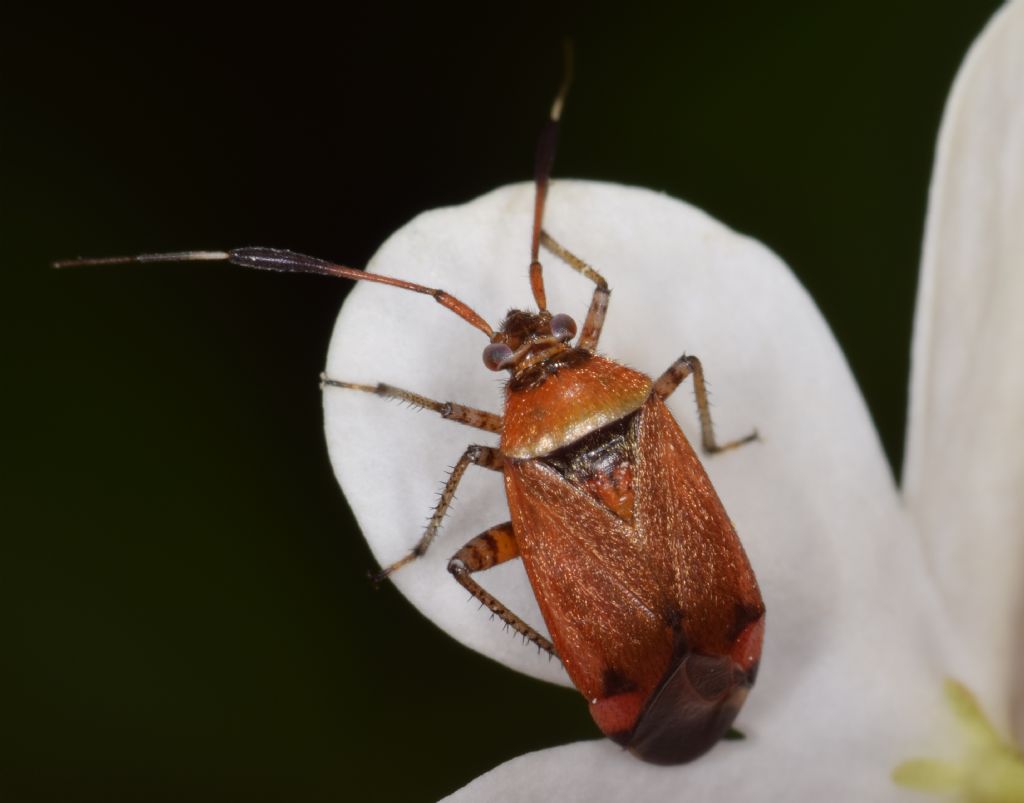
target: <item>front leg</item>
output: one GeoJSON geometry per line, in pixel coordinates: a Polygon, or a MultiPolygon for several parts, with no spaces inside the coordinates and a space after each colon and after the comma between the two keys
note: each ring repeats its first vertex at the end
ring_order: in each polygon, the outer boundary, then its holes
{"type": "Polygon", "coordinates": [[[654,393],[663,400],[667,399],[686,378],[692,375],[695,396],[701,428],[703,449],[710,455],[735,448],[757,439],[758,435],[756,430],[747,436],[719,445],[715,440],[704,374],[700,360],[694,356],[684,355],[677,360],[658,378],[653,387],[654,393]]]}
{"type": "Polygon", "coordinates": [[[407,555],[373,576],[374,582],[379,583],[391,574],[421,556],[426,552],[441,526],[444,517],[454,498],[455,491],[469,465],[477,465],[500,472],[504,466],[504,457],[497,448],[471,444],[466,450],[454,467],[441,493],[440,497],[425,531],[416,545],[407,555]]]}
{"type": "Polygon", "coordinates": [[[454,402],[440,402],[413,392],[382,383],[371,385],[352,383],[327,377],[326,373],[321,373],[320,378],[321,391],[327,387],[335,387],[369,393],[385,398],[399,399],[417,408],[429,409],[440,414],[443,418],[494,433],[501,433],[503,421],[502,416],[454,402]]]}
{"type": "Polygon", "coordinates": [[[597,346],[604,323],[609,301],[610,290],[604,277],[590,265],[569,251],[550,236],[546,231],[541,231],[541,241],[545,248],[557,256],[570,267],[593,282],[595,287],[590,306],[577,343],[577,347],[593,352],[597,346]]]}

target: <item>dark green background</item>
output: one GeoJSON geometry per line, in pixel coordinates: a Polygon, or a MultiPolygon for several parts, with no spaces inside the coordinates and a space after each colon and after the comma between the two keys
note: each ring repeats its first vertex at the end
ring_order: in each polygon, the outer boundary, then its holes
{"type": "Polygon", "coordinates": [[[534,143],[558,76],[560,34],[576,37],[577,79],[568,107],[556,174],[652,186],[693,202],[778,251],[808,286],[840,337],[896,464],[901,450],[913,294],[936,127],[955,67],[996,3],[860,2],[677,4],[671,13],[623,3],[617,10],[557,14],[510,4],[486,20],[383,8],[314,19],[282,3],[271,17],[168,6],[161,11],[6,21],[3,37],[0,220],[4,280],[4,528],[0,588],[0,801],[327,801],[347,798],[433,800],[520,752],[596,735],[576,694],[523,678],[459,646],[418,615],[391,587],[375,593],[364,578],[371,560],[325,460],[317,376],[345,284],[202,265],[50,272],[51,258],[255,244],[279,246],[360,265],[389,233],[422,209],[459,202],[530,175],[534,143]]]}

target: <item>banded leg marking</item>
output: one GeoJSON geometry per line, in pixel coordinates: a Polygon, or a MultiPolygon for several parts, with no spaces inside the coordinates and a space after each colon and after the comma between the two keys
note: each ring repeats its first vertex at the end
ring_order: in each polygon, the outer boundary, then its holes
{"type": "Polygon", "coordinates": [[[372,579],[377,584],[394,572],[425,554],[440,528],[447,511],[454,498],[455,491],[469,465],[476,465],[500,472],[504,465],[504,458],[498,449],[479,445],[471,445],[466,450],[454,467],[446,482],[430,520],[422,536],[413,549],[404,557],[374,575],[372,579]]]}
{"type": "Polygon", "coordinates": [[[701,427],[703,450],[710,454],[718,453],[736,448],[757,439],[758,435],[756,430],[744,437],[722,444],[717,444],[714,434],[706,385],[702,365],[698,357],[683,355],[670,366],[656,381],[653,387],[654,393],[663,400],[667,399],[684,380],[692,375],[696,403],[701,427]]]}
{"type": "Polygon", "coordinates": [[[591,351],[595,350],[603,327],[609,302],[610,290],[604,277],[587,263],[570,252],[550,236],[546,231],[541,231],[541,242],[544,247],[586,278],[592,280],[596,285],[589,309],[576,346],[591,351]]]}
{"type": "Polygon", "coordinates": [[[432,410],[446,419],[492,433],[500,433],[503,425],[502,416],[453,402],[439,402],[412,392],[382,383],[370,385],[351,383],[333,379],[322,373],[320,377],[321,390],[328,386],[354,390],[372,394],[382,397],[402,400],[417,408],[432,410]]]}
{"type": "Polygon", "coordinates": [[[520,556],[511,521],[495,526],[475,537],[454,555],[448,563],[448,570],[461,585],[494,614],[526,639],[553,656],[557,657],[551,642],[539,633],[471,578],[470,574],[488,569],[520,556]]]}

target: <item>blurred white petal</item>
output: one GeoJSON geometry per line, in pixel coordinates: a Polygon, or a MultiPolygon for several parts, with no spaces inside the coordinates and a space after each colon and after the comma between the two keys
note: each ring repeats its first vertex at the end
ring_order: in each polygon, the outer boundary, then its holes
{"type": "Polygon", "coordinates": [[[904,484],[908,507],[920,526],[935,577],[948,604],[948,615],[963,635],[963,652],[972,662],[967,680],[1001,729],[1008,727],[1012,704],[1016,706],[1016,736],[1024,737],[1024,447],[1024,97],[1024,2],[1004,6],[973,46],[957,77],[942,123],[930,196],[914,337],[912,378],[904,484]]]}

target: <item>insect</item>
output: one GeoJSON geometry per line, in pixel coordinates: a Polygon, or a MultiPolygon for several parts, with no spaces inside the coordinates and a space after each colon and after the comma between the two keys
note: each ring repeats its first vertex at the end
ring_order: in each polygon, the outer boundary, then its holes
{"type": "Polygon", "coordinates": [[[544,230],[544,214],[561,113],[569,83],[568,70],[537,148],[529,282],[537,311],[512,309],[496,330],[468,305],[443,290],[351,268],[288,251],[257,248],[64,261],[57,266],[211,260],[271,271],[310,273],[385,284],[428,296],[487,336],[481,359],[488,370],[508,373],[503,414],[435,400],[387,384],[365,385],[323,375],[324,390],[343,389],[407,401],[461,424],[500,436],[499,446],[470,445],[455,464],[424,532],[407,555],[379,571],[381,581],[427,552],[444,521],[462,478],[472,465],[502,474],[511,518],[471,538],[447,563],[454,580],[530,643],[560,659],[601,731],[642,759],[659,764],[682,763],[700,756],[728,732],[756,677],[763,638],[765,609],[753,571],[732,525],[697,456],[664,402],[687,379],[693,380],[704,451],[713,454],[753,441],[757,434],[719,445],[714,436],[702,366],[696,357],[683,355],[655,379],[597,353],[611,293],[604,276],[544,230]],[[521,558],[551,638],[540,633],[477,582],[478,572],[521,558]],[[548,310],[541,248],[595,285],[581,328],[568,315],[548,310]]]}

